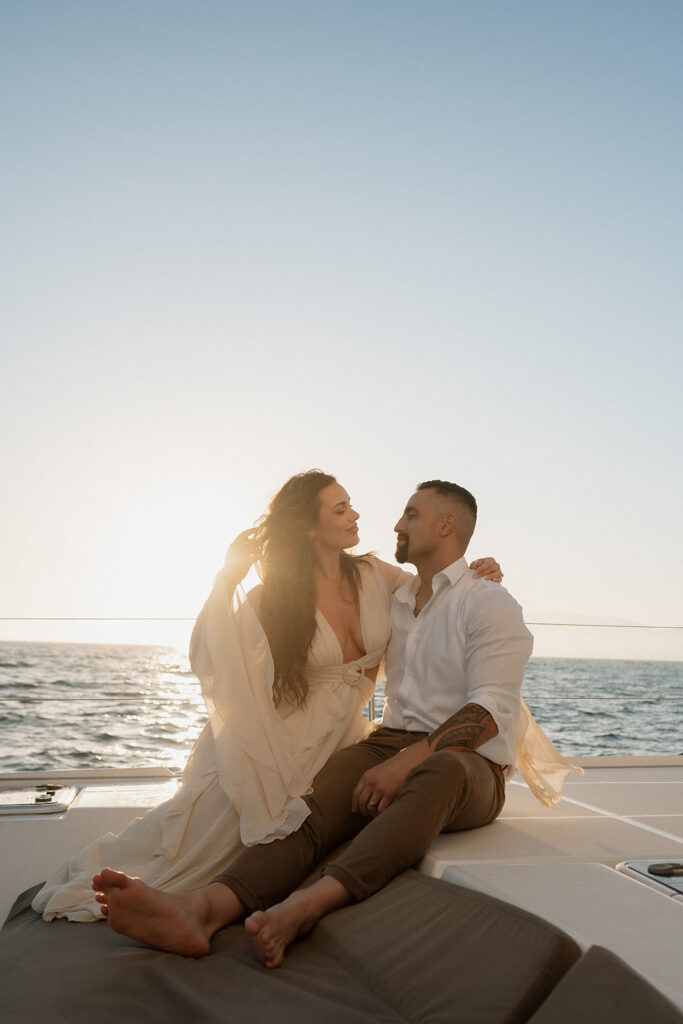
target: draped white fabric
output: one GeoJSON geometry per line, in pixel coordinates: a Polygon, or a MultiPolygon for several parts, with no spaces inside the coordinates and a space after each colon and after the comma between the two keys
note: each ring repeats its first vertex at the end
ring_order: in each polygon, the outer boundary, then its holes
{"type": "Polygon", "coordinates": [[[570,763],[559,753],[533,717],[523,698],[521,704],[521,712],[517,728],[515,741],[516,753],[516,767],[534,796],[548,809],[560,802],[562,789],[569,775],[574,772],[583,773],[583,769],[570,763]]]}
{"type": "Polygon", "coordinates": [[[309,792],[312,778],[336,750],[366,736],[370,727],[362,712],[375,687],[364,672],[378,665],[388,642],[390,628],[387,587],[372,565],[364,567],[360,598],[361,626],[366,655],[355,662],[345,665],[337,637],[320,612],[307,666],[310,694],[303,709],[282,703],[276,708],[272,700],[273,666],[267,641],[252,606],[240,594],[231,610],[224,585],[218,584],[203,611],[191,642],[191,663],[199,678],[209,713],[221,786],[240,816],[241,841],[246,845],[272,840],[297,829],[309,812],[302,796],[309,792]]]}
{"type": "Polygon", "coordinates": [[[282,704],[276,710],[272,701],[273,667],[266,639],[249,601],[240,593],[230,603],[223,576],[219,576],[193,631],[190,654],[193,671],[199,676],[210,719],[196,743],[185,770],[182,784],[175,796],[131,823],[120,835],[107,834],[74,855],[41,889],[32,906],[48,920],[61,916],[77,922],[100,919],[100,911],[90,887],[92,875],[106,865],[122,870],[166,891],[183,891],[205,885],[225,868],[245,845],[271,841],[297,828],[309,812],[302,798],[318,770],[336,750],[364,737],[371,726],[362,712],[375,687],[364,673],[379,663],[388,643],[390,589],[374,559],[362,568],[360,603],[362,635],[367,655],[346,666],[335,633],[320,613],[307,667],[310,695],[303,710],[282,704]]]}

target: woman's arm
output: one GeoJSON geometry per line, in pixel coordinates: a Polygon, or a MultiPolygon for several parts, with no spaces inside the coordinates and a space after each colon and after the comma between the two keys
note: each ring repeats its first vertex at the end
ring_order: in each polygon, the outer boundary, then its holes
{"type": "Polygon", "coordinates": [[[393,565],[380,559],[375,556],[371,556],[373,561],[377,567],[391,595],[405,583],[413,577],[412,573],[402,569],[397,565],[393,565]]]}
{"type": "MultiPolygon", "coordinates": [[[[396,593],[394,592],[414,575],[396,565],[392,565],[373,556],[375,562],[391,594],[396,593]]],[[[495,558],[489,556],[474,560],[470,565],[470,569],[473,570],[475,578],[481,578],[495,582],[501,582],[503,578],[503,573],[499,564],[495,558]]]]}
{"type": "MultiPolygon", "coordinates": [[[[222,580],[230,609],[235,590],[258,557],[259,552],[252,538],[254,530],[250,529],[239,534],[228,548],[222,571],[218,573],[214,586],[196,621],[191,635],[189,652],[191,668],[200,679],[213,671],[210,663],[206,635],[207,610],[209,603],[213,601],[216,594],[216,588],[220,588],[222,580]]],[[[261,586],[248,593],[248,598],[259,618],[261,586]]]]}
{"type": "Polygon", "coordinates": [[[228,598],[231,599],[237,586],[247,574],[261,553],[258,545],[254,539],[255,529],[251,528],[239,534],[231,544],[227,551],[223,568],[223,577],[228,593],[228,598]]]}

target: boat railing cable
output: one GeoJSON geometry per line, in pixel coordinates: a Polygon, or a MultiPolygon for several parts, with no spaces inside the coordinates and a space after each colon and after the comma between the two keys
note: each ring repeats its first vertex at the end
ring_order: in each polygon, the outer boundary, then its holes
{"type": "MultiPolygon", "coordinates": [[[[108,703],[117,699],[136,706],[143,704],[172,703],[176,704],[195,703],[201,706],[204,702],[200,694],[190,694],[183,696],[161,693],[156,697],[135,697],[128,693],[88,697],[66,696],[24,696],[20,695],[0,696],[0,703],[37,704],[53,702],[86,703],[108,703]]],[[[637,696],[625,694],[595,695],[591,696],[575,695],[552,695],[535,693],[526,697],[527,701],[573,702],[642,702],[656,703],[665,702],[678,703],[683,702],[683,692],[679,695],[637,696]]]]}
{"type": "MultiPolygon", "coordinates": [[[[113,616],[0,616],[0,622],[192,622],[196,621],[196,616],[136,616],[131,617],[113,616]]],[[[534,620],[524,620],[527,626],[569,627],[586,628],[652,629],[671,630],[683,630],[683,625],[671,624],[663,624],[596,622],[561,622],[534,620]]],[[[23,642],[21,641],[0,641],[4,642],[23,642]]]]}

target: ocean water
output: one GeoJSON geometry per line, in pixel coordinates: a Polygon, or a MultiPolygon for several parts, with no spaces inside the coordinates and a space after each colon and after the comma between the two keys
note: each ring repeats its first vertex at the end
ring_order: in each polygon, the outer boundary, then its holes
{"type": "MultiPolygon", "coordinates": [[[[207,720],[197,681],[185,655],[169,647],[112,645],[13,643],[0,642],[0,771],[154,765],[181,772],[192,746],[207,720]]],[[[683,662],[533,658],[529,663],[523,692],[532,713],[564,755],[655,754],[683,754],[683,662]]],[[[383,699],[380,687],[375,699],[375,715],[381,714],[383,699]]]]}

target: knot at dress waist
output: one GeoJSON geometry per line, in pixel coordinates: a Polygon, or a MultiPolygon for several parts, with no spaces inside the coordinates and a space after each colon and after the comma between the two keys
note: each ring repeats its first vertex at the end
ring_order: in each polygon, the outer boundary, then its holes
{"type": "Polygon", "coordinates": [[[341,683],[351,687],[358,687],[364,681],[371,682],[365,674],[366,667],[370,667],[362,661],[353,661],[343,664],[315,667],[309,665],[307,669],[307,678],[310,686],[328,685],[341,683]]]}

